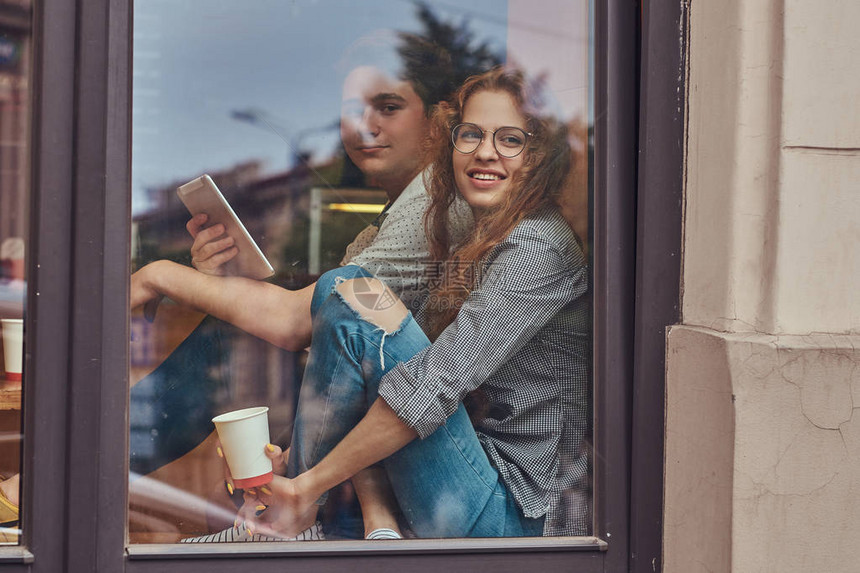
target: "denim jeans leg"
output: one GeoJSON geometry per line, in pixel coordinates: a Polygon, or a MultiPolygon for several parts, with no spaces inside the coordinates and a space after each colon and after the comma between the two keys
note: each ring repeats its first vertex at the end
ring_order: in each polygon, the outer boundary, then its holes
{"type": "Polygon", "coordinates": [[[409,314],[397,331],[388,332],[364,320],[334,289],[338,277],[349,278],[369,275],[355,266],[335,270],[325,274],[318,282],[312,304],[313,322],[312,343],[302,384],[288,464],[288,474],[294,476],[307,470],[323,458],[364,416],[375,398],[379,378],[396,363],[407,359],[428,345],[429,341],[409,314]]]}
{"type": "MultiPolygon", "coordinates": [[[[303,381],[290,456],[288,474],[294,477],[316,464],[359,422],[377,396],[379,379],[397,363],[407,360],[428,345],[429,341],[411,316],[407,317],[396,331],[388,333],[363,319],[334,289],[339,280],[365,276],[357,266],[328,272],[318,281],[312,304],[314,326],[311,350],[303,381]]],[[[462,405],[445,425],[427,439],[414,441],[384,461],[395,495],[413,531],[421,537],[448,537],[520,535],[540,534],[538,526],[526,531],[521,526],[522,516],[483,449],[465,410],[462,405]]]]}
{"type": "Polygon", "coordinates": [[[469,537],[479,520],[496,525],[498,529],[481,532],[481,536],[499,536],[503,532],[505,494],[498,489],[499,481],[498,471],[492,466],[478,439],[465,408],[461,405],[445,424],[423,440],[415,440],[387,459],[385,465],[399,504],[410,526],[419,537],[469,537]]]}
{"type": "Polygon", "coordinates": [[[223,339],[233,327],[207,316],[172,353],[152,372],[130,389],[130,413],[132,424],[130,447],[130,469],[133,474],[145,475],[179,458],[200,444],[214,429],[211,419],[215,414],[216,405],[215,396],[226,385],[227,375],[222,371],[226,364],[223,339]]]}
{"type": "Polygon", "coordinates": [[[397,500],[410,526],[419,537],[427,538],[525,536],[542,536],[543,520],[525,518],[480,443],[465,408],[461,405],[445,424],[424,440],[415,440],[387,459],[385,463],[397,500]]]}

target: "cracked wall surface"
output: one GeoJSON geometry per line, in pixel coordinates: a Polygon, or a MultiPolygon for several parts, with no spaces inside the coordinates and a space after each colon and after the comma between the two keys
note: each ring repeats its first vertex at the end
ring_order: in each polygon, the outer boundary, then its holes
{"type": "Polygon", "coordinates": [[[664,570],[675,572],[856,572],[860,563],[860,447],[860,378],[860,336],[841,335],[779,336],[745,333],[723,333],[697,327],[675,326],[669,333],[667,392],[666,485],[664,570]]]}
{"type": "Polygon", "coordinates": [[[860,416],[854,417],[854,399],[860,386],[860,351],[856,350],[860,337],[823,335],[809,336],[733,336],[728,338],[727,355],[735,397],[736,436],[734,465],[733,540],[735,571],[799,571],[856,572],[860,563],[860,496],[860,444],[854,439],[860,431],[860,416]]]}

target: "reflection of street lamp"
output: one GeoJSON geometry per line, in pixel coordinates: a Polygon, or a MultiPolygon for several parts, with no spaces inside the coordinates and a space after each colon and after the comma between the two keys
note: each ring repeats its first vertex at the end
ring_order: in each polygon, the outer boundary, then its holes
{"type": "Polygon", "coordinates": [[[231,117],[236,120],[245,122],[259,127],[263,127],[280,137],[288,147],[290,151],[288,158],[288,167],[296,167],[307,161],[308,157],[301,150],[301,145],[304,138],[311,134],[325,132],[335,129],[339,129],[339,120],[320,126],[302,129],[288,136],[291,130],[284,125],[283,121],[262,110],[251,108],[243,110],[231,110],[231,117]]]}

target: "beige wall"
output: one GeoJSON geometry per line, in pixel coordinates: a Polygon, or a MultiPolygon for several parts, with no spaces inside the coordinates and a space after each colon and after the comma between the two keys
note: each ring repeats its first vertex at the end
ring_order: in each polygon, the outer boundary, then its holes
{"type": "Polygon", "coordinates": [[[859,571],[860,543],[860,419],[853,421],[854,406],[860,404],[860,162],[860,36],[854,31],[860,16],[858,0],[724,0],[717,2],[694,0],[690,4],[688,140],[684,232],[683,321],[668,333],[664,571],[676,573],[707,572],[859,571]]]}

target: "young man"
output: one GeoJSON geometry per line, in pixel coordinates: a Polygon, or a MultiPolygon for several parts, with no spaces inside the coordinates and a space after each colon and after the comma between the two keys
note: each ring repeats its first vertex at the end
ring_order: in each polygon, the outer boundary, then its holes
{"type": "MultiPolygon", "coordinates": [[[[389,200],[386,210],[347,247],[342,264],[359,264],[383,280],[413,311],[417,309],[426,291],[424,272],[429,261],[429,252],[423,226],[423,215],[429,200],[424,189],[421,174],[426,164],[425,145],[433,103],[422,101],[412,83],[394,76],[378,68],[365,65],[353,69],[344,80],[341,116],[341,136],[346,153],[371,184],[384,190],[389,200]]],[[[220,275],[222,265],[238,254],[232,238],[223,237],[223,226],[204,227],[206,219],[203,215],[191,219],[186,226],[194,239],[191,250],[193,267],[206,274],[220,275]]],[[[309,297],[313,290],[312,285],[304,290],[278,292],[292,317],[297,313],[309,316],[309,297]]],[[[463,205],[455,205],[452,211],[452,232],[455,240],[464,234],[471,223],[471,212],[463,205]]],[[[253,332],[279,346],[294,350],[306,346],[306,323],[296,324],[295,341],[268,338],[261,332],[253,332]]],[[[443,99],[447,94],[421,86],[420,91],[428,97],[443,99]]],[[[243,324],[235,325],[246,330],[243,324]]]]}
{"type": "MultiPolygon", "coordinates": [[[[371,52],[373,61],[397,61],[398,70],[383,69],[365,62],[352,66],[343,83],[341,119],[341,136],[346,153],[370,183],[384,190],[390,200],[386,210],[348,246],[342,264],[358,264],[377,275],[413,310],[418,308],[427,289],[425,274],[429,260],[429,251],[423,225],[423,216],[429,201],[420,175],[427,162],[425,145],[434,106],[447,98],[457,86],[450,57],[445,50],[414,36],[405,35],[394,42],[373,38],[358,44],[359,58],[371,52]]],[[[293,292],[271,284],[232,277],[212,281],[212,276],[222,275],[222,265],[238,252],[220,224],[205,229],[205,216],[197,216],[188,222],[187,227],[194,240],[191,250],[192,264],[197,271],[162,261],[147,266],[132,277],[131,300],[132,308],[162,295],[222,319],[277,346],[291,350],[305,349],[310,339],[310,300],[315,284],[293,292]]],[[[454,243],[464,235],[472,223],[470,210],[463,204],[452,206],[451,230],[454,243]]]]}
{"type": "MultiPolygon", "coordinates": [[[[435,48],[412,43],[430,57],[410,58],[420,64],[424,72],[435,63],[435,73],[420,73],[414,69],[397,75],[368,64],[354,67],[344,80],[341,119],[341,136],[346,153],[371,184],[385,190],[389,200],[386,210],[349,245],[342,264],[359,264],[383,280],[413,311],[419,307],[428,286],[424,275],[430,256],[422,219],[429,201],[420,175],[426,166],[425,145],[433,105],[446,98],[453,85],[444,53],[435,48]],[[404,80],[405,76],[436,78],[434,82],[404,80]]],[[[310,301],[316,284],[294,292],[266,282],[220,276],[222,265],[237,254],[232,239],[223,237],[223,229],[218,225],[205,229],[205,217],[194,217],[186,225],[194,240],[191,250],[193,269],[162,260],[151,264],[131,276],[131,308],[164,295],[181,304],[200,310],[280,347],[300,351],[309,345],[311,333],[310,301]]],[[[169,368],[177,391],[189,386],[204,387],[205,362],[214,356],[211,350],[196,346],[196,331],[157,371],[169,368]]],[[[196,446],[210,429],[208,416],[185,416],[172,433],[176,434],[168,460],[178,457],[196,446]]],[[[451,211],[454,241],[471,226],[471,211],[464,205],[451,211]]],[[[132,450],[132,471],[148,473],[156,468],[135,462],[135,454],[132,450]]],[[[159,405],[169,408],[170,397],[163,394],[159,405]]],[[[133,394],[148,383],[146,379],[132,389],[133,394]]]]}

